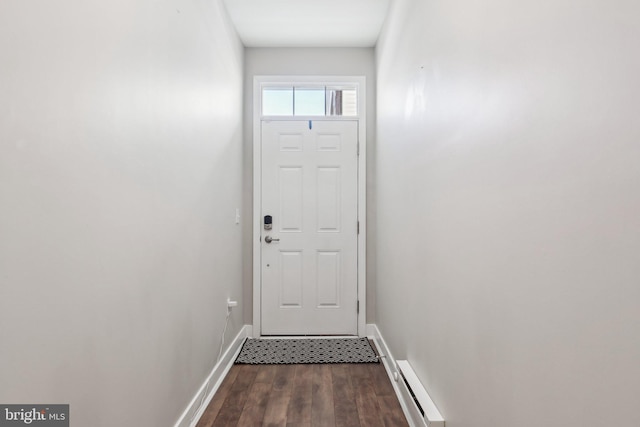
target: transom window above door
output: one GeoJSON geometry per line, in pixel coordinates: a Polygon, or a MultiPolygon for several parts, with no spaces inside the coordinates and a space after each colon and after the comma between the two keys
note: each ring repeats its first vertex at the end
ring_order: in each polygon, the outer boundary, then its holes
{"type": "Polygon", "coordinates": [[[262,116],[322,116],[343,116],[354,117],[358,116],[358,95],[356,87],[331,86],[307,86],[303,87],[291,86],[262,87],[262,116]]]}

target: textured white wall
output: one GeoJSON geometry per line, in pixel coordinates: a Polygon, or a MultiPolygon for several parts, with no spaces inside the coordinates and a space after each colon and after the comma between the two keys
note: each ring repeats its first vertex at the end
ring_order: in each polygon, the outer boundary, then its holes
{"type": "MultiPolygon", "coordinates": [[[[241,232],[234,223],[235,209],[241,205],[243,49],[227,19],[220,1],[181,0],[88,2],[72,0],[64,2],[7,0],[0,2],[0,307],[0,403],[71,403],[71,425],[99,427],[128,426],[169,426],[175,422],[214,365],[226,312],[226,297],[241,298],[241,232]]],[[[233,337],[243,324],[240,310],[232,317],[226,337],[233,337]]]]}
{"type": "MultiPolygon", "coordinates": [[[[253,78],[257,75],[333,75],[356,76],[364,75],[366,79],[367,113],[367,209],[368,221],[375,219],[374,203],[375,199],[374,181],[375,173],[375,73],[374,50],[370,48],[246,48],[245,52],[244,137],[244,220],[243,255],[244,263],[243,272],[245,311],[244,315],[246,324],[253,323],[251,306],[253,285],[252,264],[252,249],[253,179],[253,78]]],[[[375,245],[375,230],[371,226],[367,231],[367,321],[372,323],[375,318],[375,245]]]]}
{"type": "Polygon", "coordinates": [[[507,427],[612,425],[630,427],[640,425],[637,402],[640,391],[640,189],[640,109],[639,2],[619,0],[611,2],[556,0],[543,2],[396,0],[377,48],[377,281],[377,323],[396,357],[409,359],[447,420],[447,427],[507,427]]]}

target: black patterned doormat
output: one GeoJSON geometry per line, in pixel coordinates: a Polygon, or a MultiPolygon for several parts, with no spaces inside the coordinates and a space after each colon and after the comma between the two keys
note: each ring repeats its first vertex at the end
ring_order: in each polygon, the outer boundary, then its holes
{"type": "Polygon", "coordinates": [[[234,364],[325,364],[348,363],[379,363],[379,359],[367,338],[320,338],[298,339],[256,339],[248,338],[234,364]]]}

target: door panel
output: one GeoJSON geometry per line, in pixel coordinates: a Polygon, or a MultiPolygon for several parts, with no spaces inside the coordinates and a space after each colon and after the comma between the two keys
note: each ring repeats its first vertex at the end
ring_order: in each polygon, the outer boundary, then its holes
{"type": "Polygon", "coordinates": [[[317,278],[316,282],[317,286],[317,300],[318,308],[323,307],[340,307],[339,299],[341,286],[340,263],[340,252],[336,251],[317,251],[317,278]]]}
{"type": "Polygon", "coordinates": [[[280,303],[281,307],[302,307],[302,293],[303,264],[301,251],[280,251],[280,262],[281,270],[279,286],[280,290],[280,303]]]}
{"type": "Polygon", "coordinates": [[[285,167],[279,166],[279,206],[278,213],[281,220],[277,222],[280,224],[279,230],[282,232],[302,232],[303,204],[303,167],[285,167]]]}
{"type": "Polygon", "coordinates": [[[262,216],[271,215],[273,219],[272,231],[262,229],[261,248],[261,322],[263,335],[357,335],[357,121],[313,121],[310,127],[309,121],[262,121],[262,216]],[[275,240],[267,244],[267,236],[275,240]]]}
{"type": "Polygon", "coordinates": [[[340,221],[342,214],[340,207],[341,183],[341,168],[337,167],[317,167],[317,199],[316,203],[317,209],[317,232],[340,232],[340,221]]]}

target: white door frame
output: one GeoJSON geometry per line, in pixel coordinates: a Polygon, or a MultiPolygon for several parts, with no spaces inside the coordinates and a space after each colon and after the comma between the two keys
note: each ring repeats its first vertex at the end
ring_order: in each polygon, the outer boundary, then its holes
{"type": "Polygon", "coordinates": [[[358,335],[362,337],[366,336],[366,172],[366,81],[364,76],[254,76],[253,101],[253,265],[253,336],[258,338],[261,334],[261,245],[260,238],[262,233],[261,226],[261,192],[262,186],[261,155],[261,121],[266,119],[271,120],[327,120],[331,121],[344,120],[358,120],[359,149],[358,164],[358,219],[359,223],[358,246],[358,270],[357,290],[359,311],[357,315],[358,335]],[[298,86],[356,86],[358,94],[358,116],[341,117],[337,116],[318,117],[284,116],[262,116],[261,105],[262,88],[266,86],[274,87],[279,85],[298,86]]]}

